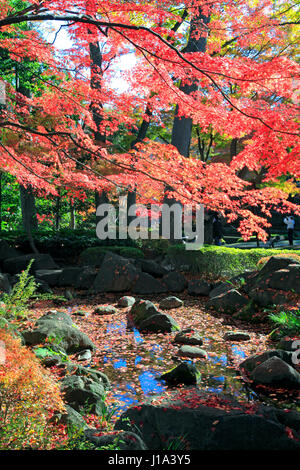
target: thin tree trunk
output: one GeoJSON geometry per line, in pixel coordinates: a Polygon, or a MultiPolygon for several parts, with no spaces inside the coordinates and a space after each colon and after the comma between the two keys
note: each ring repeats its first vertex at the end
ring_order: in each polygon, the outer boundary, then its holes
{"type": "Polygon", "coordinates": [[[23,225],[24,229],[27,234],[29,243],[34,253],[39,253],[35,245],[32,234],[32,231],[36,231],[38,228],[38,224],[36,211],[35,198],[31,186],[25,187],[20,184],[20,195],[23,225]]]}
{"type": "Polygon", "coordinates": [[[76,212],[73,200],[71,198],[70,201],[70,223],[69,225],[70,229],[75,230],[76,226],[76,212]]]}

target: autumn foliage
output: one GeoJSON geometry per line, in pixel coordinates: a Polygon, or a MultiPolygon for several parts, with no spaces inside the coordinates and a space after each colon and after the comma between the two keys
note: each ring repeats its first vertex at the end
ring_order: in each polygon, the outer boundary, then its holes
{"type": "Polygon", "coordinates": [[[59,386],[45,369],[40,365],[32,352],[21,344],[20,339],[15,337],[6,327],[0,330],[1,351],[0,374],[0,449],[44,449],[51,448],[54,440],[60,437],[59,428],[53,431],[48,421],[54,412],[64,409],[59,390],[59,386]]]}
{"type": "Polygon", "coordinates": [[[74,2],[67,0],[31,0],[16,8],[7,0],[0,0],[0,45],[12,67],[24,68],[26,63],[40,62],[40,69],[31,73],[35,88],[28,97],[9,78],[10,70],[1,77],[7,85],[7,105],[0,116],[0,167],[15,176],[23,185],[31,185],[39,191],[56,195],[59,187],[66,187],[74,196],[84,198],[86,190],[100,191],[116,189],[124,191],[136,187],[139,199],[143,202],[146,187],[152,187],[150,198],[155,202],[162,199],[166,187],[173,189],[169,195],[182,202],[197,202],[222,213],[229,221],[240,220],[240,231],[246,240],[255,231],[260,238],[267,238],[264,228],[271,209],[299,214],[299,208],[289,201],[286,192],[277,187],[265,185],[256,187],[242,179],[239,172],[244,168],[263,174],[262,181],[270,184],[280,176],[299,178],[300,168],[297,111],[299,71],[291,46],[295,41],[295,12],[291,3],[268,0],[233,0],[208,3],[203,0],[142,2],[136,1],[121,1],[78,0],[74,9],[74,2]],[[146,121],[151,119],[164,128],[164,113],[173,113],[175,106],[179,117],[189,118],[205,132],[210,128],[226,138],[243,139],[243,149],[228,163],[206,163],[194,158],[185,158],[173,145],[145,139],[132,149],[113,149],[112,140],[122,124],[124,132],[137,133],[136,114],[146,121]],[[128,90],[119,93],[111,86],[118,58],[132,50],[138,59],[136,65],[127,75],[130,85],[128,90]],[[48,21],[63,24],[72,41],[72,47],[64,52],[46,39],[38,25],[43,26],[48,21]],[[195,41],[203,36],[207,43],[205,51],[185,52],[187,26],[193,24],[195,41]],[[101,59],[98,66],[91,59],[91,48],[97,44],[101,49],[101,59]],[[197,89],[186,94],[183,87],[195,83],[197,89]],[[173,28],[178,21],[184,23],[182,28],[173,28]]]}

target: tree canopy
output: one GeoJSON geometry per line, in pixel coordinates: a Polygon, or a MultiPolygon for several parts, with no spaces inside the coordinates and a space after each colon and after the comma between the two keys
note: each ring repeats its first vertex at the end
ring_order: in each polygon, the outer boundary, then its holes
{"type": "Polygon", "coordinates": [[[288,193],[275,181],[300,177],[299,140],[297,116],[299,73],[295,49],[297,21],[295,3],[291,0],[277,2],[273,0],[185,1],[158,0],[153,2],[81,0],[32,1],[0,0],[0,79],[5,82],[7,99],[0,112],[0,165],[2,170],[15,176],[22,185],[32,187],[42,193],[58,194],[59,188],[67,189],[74,196],[84,199],[86,190],[101,191],[116,188],[120,191],[135,188],[141,201],[161,201],[166,187],[173,198],[184,203],[197,202],[222,213],[230,221],[240,219],[239,230],[246,239],[254,232],[264,239],[270,209],[300,214],[300,209],[288,199],[288,193]],[[165,123],[171,115],[180,120],[188,119],[204,136],[213,133],[228,142],[235,139],[242,141],[242,148],[228,161],[204,161],[189,153],[184,155],[178,147],[150,134],[130,147],[126,139],[137,136],[140,124],[151,120],[164,136],[165,123]],[[124,74],[130,86],[122,93],[112,85],[118,60],[130,52],[137,56],[137,64],[124,74]],[[243,168],[263,174],[260,185],[254,185],[240,176],[243,168]],[[68,50],[56,46],[61,30],[67,30],[72,46],[68,50]],[[44,32],[46,27],[54,30],[50,42],[44,32]],[[93,60],[93,46],[98,54],[98,61],[93,60]]]}

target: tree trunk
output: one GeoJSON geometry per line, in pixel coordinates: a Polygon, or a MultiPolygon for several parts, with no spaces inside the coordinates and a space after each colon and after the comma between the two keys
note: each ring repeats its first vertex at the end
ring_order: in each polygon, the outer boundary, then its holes
{"type": "Polygon", "coordinates": [[[76,226],[76,213],[74,203],[71,199],[70,202],[70,223],[69,225],[70,229],[75,230],[76,226]]]}
{"type": "Polygon", "coordinates": [[[35,198],[31,186],[25,187],[20,184],[20,195],[22,215],[23,226],[26,233],[28,237],[29,243],[34,253],[39,253],[34,243],[32,235],[32,231],[36,231],[38,228],[38,224],[36,211],[35,198]]]}
{"type": "MultiPolygon", "coordinates": [[[[175,146],[180,154],[187,158],[189,157],[191,136],[193,123],[191,117],[178,117],[178,106],[176,106],[175,115],[173,124],[171,144],[175,146]]],[[[210,18],[203,15],[200,8],[195,13],[191,21],[188,43],[186,47],[182,52],[205,52],[207,42],[206,33],[203,37],[195,38],[195,32],[199,27],[199,22],[205,25],[209,24],[210,18]]],[[[198,83],[195,79],[191,84],[181,84],[179,89],[187,95],[189,95],[198,89],[198,83]]],[[[174,244],[175,240],[174,234],[175,232],[174,222],[174,218],[171,213],[170,222],[171,225],[170,230],[170,242],[174,244]]],[[[165,193],[164,202],[170,206],[177,202],[174,198],[171,198],[165,193]]],[[[166,193],[173,188],[166,186],[165,191],[166,193]]]]}

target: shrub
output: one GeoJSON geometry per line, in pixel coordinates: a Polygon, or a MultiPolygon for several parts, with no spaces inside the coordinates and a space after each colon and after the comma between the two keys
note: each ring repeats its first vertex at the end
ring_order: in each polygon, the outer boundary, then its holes
{"type": "MultiPolygon", "coordinates": [[[[138,248],[138,244],[137,241],[129,239],[123,240],[100,240],[96,235],[96,230],[72,229],[62,229],[58,231],[50,230],[44,231],[40,230],[37,232],[33,233],[33,239],[39,251],[43,253],[48,253],[55,257],[60,258],[77,257],[80,252],[86,248],[95,246],[104,247],[112,247],[117,245],[120,247],[133,247],[138,248]]],[[[1,232],[1,238],[7,241],[12,246],[16,247],[25,253],[31,253],[32,250],[28,242],[26,233],[22,231],[1,232]]]]}
{"type": "Polygon", "coordinates": [[[46,370],[41,367],[34,355],[30,350],[23,346],[18,338],[14,338],[6,328],[1,328],[0,333],[0,338],[2,346],[2,357],[0,361],[0,449],[47,449],[52,448],[54,442],[57,438],[48,422],[54,411],[60,411],[64,409],[58,385],[46,370]]]}
{"type": "Polygon", "coordinates": [[[100,265],[104,257],[107,252],[112,252],[127,258],[143,258],[144,256],[143,252],[140,249],[132,247],[113,246],[111,247],[93,247],[85,249],[80,255],[80,262],[83,264],[88,263],[86,264],[91,264],[100,265]]]}
{"type": "Polygon", "coordinates": [[[283,253],[287,256],[291,256],[292,252],[288,250],[263,249],[259,248],[251,249],[242,249],[210,245],[201,248],[195,251],[187,251],[184,245],[173,245],[168,248],[167,254],[168,260],[178,268],[181,266],[186,266],[186,270],[214,279],[231,276],[243,273],[247,270],[257,270],[257,263],[262,257],[276,256],[283,253]]]}
{"type": "Polygon", "coordinates": [[[10,293],[4,293],[1,299],[4,304],[0,306],[0,316],[2,315],[8,318],[18,316],[26,316],[26,308],[30,299],[35,293],[37,288],[37,284],[35,278],[31,275],[29,273],[32,264],[34,260],[31,260],[26,269],[22,273],[18,275],[19,281],[15,284],[10,293]]]}

